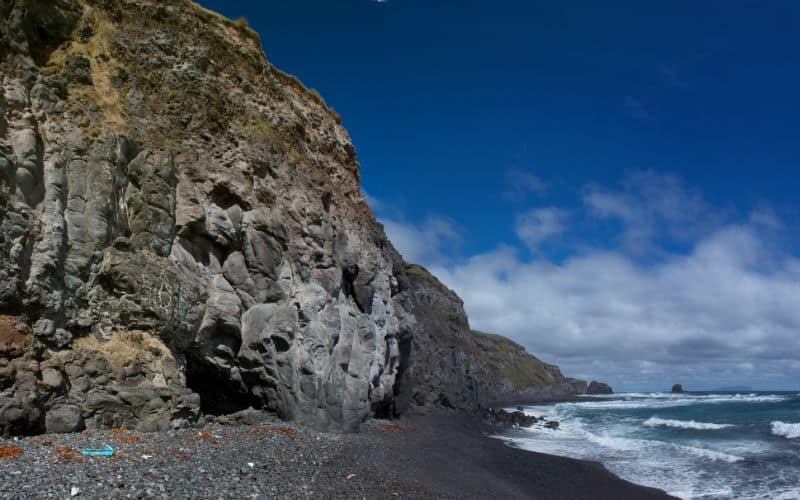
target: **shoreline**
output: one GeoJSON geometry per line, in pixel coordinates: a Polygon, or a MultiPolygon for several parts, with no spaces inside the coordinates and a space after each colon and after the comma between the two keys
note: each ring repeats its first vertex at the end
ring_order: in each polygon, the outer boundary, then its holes
{"type": "Polygon", "coordinates": [[[462,413],[440,415],[413,415],[404,417],[396,423],[400,428],[393,435],[377,431],[383,424],[376,420],[367,424],[356,447],[364,453],[356,453],[356,462],[363,470],[371,463],[395,463],[398,471],[404,476],[417,478],[425,492],[420,498],[487,498],[592,499],[604,498],[627,499],[664,499],[673,498],[662,491],[633,483],[614,475],[600,463],[533,452],[517,448],[490,436],[501,432],[500,428],[487,424],[477,417],[462,413]]]}
{"type": "Polygon", "coordinates": [[[486,407],[491,408],[506,408],[520,406],[533,406],[554,405],[559,403],[582,402],[587,402],[596,401],[599,399],[611,401],[616,400],[621,400],[625,399],[624,393],[612,393],[614,394],[592,395],[584,395],[556,396],[548,398],[540,398],[517,400],[502,400],[494,401],[486,407]],[[602,395],[602,398],[597,397],[602,395]]]}
{"type": "Polygon", "coordinates": [[[602,464],[525,451],[490,436],[500,430],[469,414],[456,412],[439,415],[410,415],[395,421],[372,420],[365,423],[360,433],[346,434],[319,432],[264,416],[258,425],[227,426],[216,423],[201,428],[152,433],[90,430],[73,434],[49,435],[0,440],[0,449],[19,449],[18,455],[0,456],[0,498],[66,498],[76,490],[81,498],[387,498],[520,498],[559,499],[568,498],[662,499],[673,498],[660,491],[631,483],[610,473],[602,464]],[[82,448],[99,447],[107,442],[115,448],[114,456],[86,458],[79,453],[82,448]]]}

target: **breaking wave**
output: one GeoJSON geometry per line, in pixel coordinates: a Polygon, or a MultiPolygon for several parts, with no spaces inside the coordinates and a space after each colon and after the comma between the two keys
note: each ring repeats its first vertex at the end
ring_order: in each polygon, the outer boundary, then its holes
{"type": "Polygon", "coordinates": [[[602,462],[614,474],[637,483],[658,488],[684,499],[713,498],[735,498],[745,500],[772,498],[784,500],[800,498],[800,466],[797,461],[797,447],[800,442],[800,420],[796,419],[800,395],[793,393],[743,393],[645,393],[605,395],[551,405],[527,406],[523,409],[530,415],[561,422],[558,430],[547,429],[542,425],[516,430],[504,437],[515,446],[528,450],[602,462]]]}
{"type": "Polygon", "coordinates": [[[772,434],[790,439],[800,438],[800,423],[787,423],[779,421],[774,421],[771,423],[772,427],[772,434]]]}
{"type": "Polygon", "coordinates": [[[739,456],[734,455],[714,450],[688,446],[680,446],[680,448],[698,457],[715,461],[722,461],[728,463],[736,463],[744,460],[744,458],[739,456]]]}
{"type": "Polygon", "coordinates": [[[663,419],[656,417],[651,417],[642,424],[649,427],[669,427],[682,429],[705,430],[716,430],[733,427],[731,424],[721,424],[698,422],[693,420],[687,421],[667,419],[663,419]]]}
{"type": "Polygon", "coordinates": [[[753,404],[768,403],[777,403],[786,401],[790,398],[784,395],[746,394],[715,394],[701,395],[679,394],[641,393],[629,393],[631,394],[595,397],[590,401],[564,404],[578,406],[589,409],[622,410],[630,410],[650,408],[668,408],[688,406],[700,404],[716,404],[739,403],[753,404]]]}

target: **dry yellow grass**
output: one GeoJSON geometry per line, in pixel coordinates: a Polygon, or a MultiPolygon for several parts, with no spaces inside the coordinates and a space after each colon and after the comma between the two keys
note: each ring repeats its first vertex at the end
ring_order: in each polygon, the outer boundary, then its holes
{"type": "Polygon", "coordinates": [[[73,85],[68,89],[69,96],[83,106],[93,104],[101,110],[103,115],[103,124],[95,124],[96,129],[101,126],[119,133],[126,133],[128,129],[126,115],[119,91],[112,86],[111,81],[115,72],[121,65],[111,56],[113,43],[117,35],[118,27],[111,21],[103,10],[84,4],[84,18],[92,27],[94,34],[83,42],[79,36],[72,36],[72,41],[61,46],[52,53],[43,70],[46,75],[63,71],[70,56],[81,56],[89,60],[93,85],[73,85]]]}
{"type": "Polygon", "coordinates": [[[145,332],[137,331],[115,331],[109,340],[100,340],[93,336],[82,337],[74,340],[74,349],[101,353],[111,364],[119,366],[141,358],[156,358],[154,351],[159,351],[163,357],[172,357],[171,353],[161,340],[145,332]]]}
{"type": "Polygon", "coordinates": [[[18,319],[16,316],[0,315],[0,349],[16,349],[23,350],[27,345],[27,336],[24,332],[20,330],[17,324],[18,319]]]}

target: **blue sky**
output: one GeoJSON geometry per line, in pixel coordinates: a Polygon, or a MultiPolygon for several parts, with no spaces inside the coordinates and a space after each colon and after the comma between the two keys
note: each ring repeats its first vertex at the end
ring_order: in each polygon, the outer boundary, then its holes
{"type": "Polygon", "coordinates": [[[659,389],[677,381],[692,389],[743,383],[758,388],[797,389],[800,372],[800,264],[796,259],[798,221],[800,100],[800,5],[792,1],[736,2],[719,1],[541,2],[514,0],[390,0],[384,4],[368,0],[244,2],[207,0],[200,3],[231,17],[245,16],[261,36],[269,60],[318,90],[342,116],[357,148],[365,192],[393,241],[407,259],[424,263],[463,296],[473,326],[509,335],[545,360],[558,363],[568,374],[605,379],[621,390],[659,389]]]}

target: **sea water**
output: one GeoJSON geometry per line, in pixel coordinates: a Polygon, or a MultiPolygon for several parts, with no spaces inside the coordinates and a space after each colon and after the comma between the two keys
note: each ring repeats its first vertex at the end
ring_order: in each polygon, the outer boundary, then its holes
{"type": "Polygon", "coordinates": [[[800,499],[800,395],[796,392],[712,393],[694,392],[682,394],[634,393],[592,397],[587,401],[525,407],[525,413],[561,422],[558,430],[546,429],[540,423],[529,429],[518,429],[499,437],[522,449],[601,462],[613,473],[632,482],[658,488],[680,498],[755,498],[800,499]]]}

